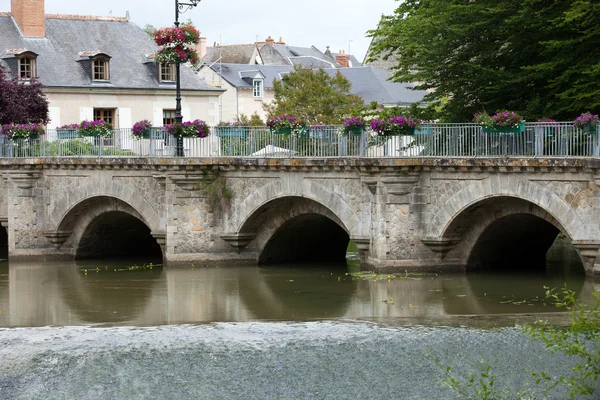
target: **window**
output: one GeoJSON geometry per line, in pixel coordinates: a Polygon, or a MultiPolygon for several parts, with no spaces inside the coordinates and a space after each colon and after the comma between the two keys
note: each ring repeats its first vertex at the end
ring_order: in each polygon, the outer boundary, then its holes
{"type": "Polygon", "coordinates": [[[175,123],[176,110],[163,110],[163,126],[176,124],[175,123]]]}
{"type": "Polygon", "coordinates": [[[261,79],[254,79],[253,82],[253,96],[256,98],[262,98],[263,96],[263,80],[261,79]]]}
{"type": "Polygon", "coordinates": [[[18,78],[21,80],[29,80],[35,77],[35,58],[31,57],[23,57],[18,60],[18,78]]]}
{"type": "Polygon", "coordinates": [[[164,82],[171,82],[175,81],[175,64],[169,63],[161,63],[160,66],[160,80],[164,82]]]}
{"type": "Polygon", "coordinates": [[[103,120],[108,123],[114,126],[116,125],[114,123],[115,109],[94,108],[94,120],[103,120]]]}
{"type": "Polygon", "coordinates": [[[105,81],[109,81],[109,63],[108,59],[104,58],[97,58],[93,60],[93,80],[105,81]]]}

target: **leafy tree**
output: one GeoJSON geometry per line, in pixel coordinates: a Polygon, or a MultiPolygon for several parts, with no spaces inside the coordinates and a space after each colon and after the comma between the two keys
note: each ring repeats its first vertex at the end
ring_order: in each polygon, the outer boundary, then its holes
{"type": "Polygon", "coordinates": [[[265,123],[258,114],[259,113],[255,112],[250,116],[243,114],[241,114],[238,119],[239,122],[241,122],[245,125],[250,126],[265,126],[265,123]]]}
{"type": "Polygon", "coordinates": [[[152,37],[153,33],[157,31],[157,28],[150,24],[145,24],[147,25],[144,25],[143,29],[146,34],[148,34],[148,36],[152,37]]]}
{"type": "Polygon", "coordinates": [[[589,0],[486,0],[407,0],[398,6],[393,15],[383,17],[378,28],[369,33],[375,39],[368,59],[373,60],[378,58],[394,60],[393,81],[420,82],[416,88],[432,90],[425,98],[430,102],[446,98],[440,115],[448,121],[470,121],[474,112],[484,109],[490,112],[507,109],[516,111],[531,120],[551,116],[556,119],[570,119],[586,110],[600,112],[600,88],[595,84],[600,76],[600,27],[596,22],[600,16],[600,4],[589,0]]]}
{"type": "Polygon", "coordinates": [[[48,112],[48,102],[42,90],[43,85],[35,80],[24,82],[18,80],[17,77],[9,77],[6,70],[0,66],[0,124],[19,123],[47,123],[49,119],[48,112]]]}
{"type": "Polygon", "coordinates": [[[335,124],[341,123],[344,118],[355,115],[361,111],[364,107],[362,99],[355,95],[350,94],[351,84],[339,71],[333,77],[323,70],[298,69],[285,76],[282,81],[274,81],[274,101],[270,104],[264,106],[270,117],[285,114],[291,114],[310,124],[316,123],[335,124]]]}

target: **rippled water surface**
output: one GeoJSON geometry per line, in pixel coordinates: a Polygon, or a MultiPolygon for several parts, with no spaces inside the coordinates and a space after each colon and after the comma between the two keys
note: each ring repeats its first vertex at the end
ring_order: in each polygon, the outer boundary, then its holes
{"type": "Polygon", "coordinates": [[[477,371],[482,359],[495,367],[499,385],[517,389],[526,384],[525,368],[566,374],[573,361],[549,353],[513,326],[516,321],[530,321],[541,315],[561,319],[554,308],[543,304],[544,286],[562,286],[566,281],[585,301],[598,285],[578,275],[519,275],[497,274],[415,275],[394,276],[358,273],[341,266],[190,268],[132,267],[131,263],[94,262],[83,263],[39,264],[0,264],[0,379],[0,399],[131,399],[146,398],[169,399],[404,399],[453,398],[453,393],[439,384],[443,371],[433,362],[434,358],[458,371],[477,371]]]}

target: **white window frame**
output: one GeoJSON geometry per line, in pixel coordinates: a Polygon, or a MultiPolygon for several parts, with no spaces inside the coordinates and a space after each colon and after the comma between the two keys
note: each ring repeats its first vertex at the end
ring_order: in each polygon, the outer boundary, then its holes
{"type": "Polygon", "coordinates": [[[253,97],[256,98],[263,98],[264,96],[264,80],[262,79],[253,79],[253,97]]]}

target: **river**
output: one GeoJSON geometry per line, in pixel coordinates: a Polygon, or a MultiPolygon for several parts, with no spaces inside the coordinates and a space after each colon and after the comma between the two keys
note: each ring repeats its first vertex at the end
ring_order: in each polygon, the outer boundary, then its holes
{"type": "Polygon", "coordinates": [[[544,274],[487,273],[379,275],[361,272],[350,265],[312,265],[222,268],[175,268],[124,261],[97,261],[48,263],[0,263],[0,399],[188,399],[450,399],[456,396],[440,384],[443,370],[434,363],[434,358],[458,371],[478,371],[481,359],[494,366],[498,385],[515,390],[527,384],[524,369],[545,369],[554,374],[567,374],[573,360],[550,353],[515,327],[515,323],[531,322],[541,316],[563,323],[567,319],[552,306],[544,304],[544,286],[562,287],[565,282],[584,300],[589,300],[598,284],[564,268],[544,274]]]}

